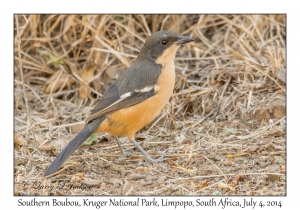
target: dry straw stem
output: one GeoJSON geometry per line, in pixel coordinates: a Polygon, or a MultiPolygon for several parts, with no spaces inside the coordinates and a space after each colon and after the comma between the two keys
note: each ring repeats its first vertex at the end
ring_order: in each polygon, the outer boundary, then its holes
{"type": "MultiPolygon", "coordinates": [[[[259,15],[204,15],[190,14],[144,15],[140,14],[88,15],[46,15],[14,15],[14,51],[15,143],[14,164],[15,194],[38,195],[209,195],[285,195],[286,121],[285,105],[286,81],[286,18],[285,14],[259,15]],[[164,29],[194,37],[197,41],[181,47],[178,51],[175,61],[177,79],[173,95],[161,114],[154,121],[139,132],[136,137],[151,156],[156,157],[164,152],[180,168],[193,169],[193,175],[183,170],[172,170],[168,162],[150,164],[141,156],[132,156],[117,164],[109,162],[120,155],[117,145],[111,136],[104,134],[98,135],[98,140],[91,145],[79,148],[70,160],[80,164],[69,164],[50,179],[50,185],[56,185],[61,178],[69,183],[74,174],[83,173],[83,178],[79,182],[86,180],[96,183],[91,190],[81,189],[44,191],[36,187],[24,187],[24,182],[32,185],[37,181],[41,181],[45,170],[57,155],[82,127],[92,108],[108,87],[135,59],[144,42],[152,33],[164,29]],[[245,178],[238,181],[233,190],[218,188],[219,183],[230,186],[230,179],[236,174],[244,174],[245,178]],[[207,178],[207,185],[199,190],[190,184],[198,178],[207,178]],[[140,164],[151,165],[151,171],[134,171],[140,164]],[[228,159],[227,155],[249,153],[228,159]]],[[[133,152],[134,147],[127,139],[121,138],[126,151],[133,152]]]]}

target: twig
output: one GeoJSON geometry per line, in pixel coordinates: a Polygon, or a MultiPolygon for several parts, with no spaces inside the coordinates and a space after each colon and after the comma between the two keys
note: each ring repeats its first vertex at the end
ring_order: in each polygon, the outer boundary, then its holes
{"type": "Polygon", "coordinates": [[[213,114],[215,111],[215,109],[213,109],[213,110],[199,121],[196,123],[183,129],[184,132],[185,130],[194,128],[195,126],[200,124],[213,114]]]}
{"type": "Polygon", "coordinates": [[[25,86],[23,74],[22,65],[22,60],[20,50],[21,52],[20,42],[21,44],[21,39],[19,31],[19,28],[18,15],[15,15],[16,23],[16,27],[18,39],[18,50],[19,64],[19,68],[20,74],[22,85],[22,89],[24,97],[25,105],[26,103],[27,117],[27,130],[32,123],[30,122],[32,122],[29,108],[26,94],[25,90],[25,86]]]}
{"type": "Polygon", "coordinates": [[[273,152],[270,152],[269,155],[273,155],[286,154],[286,151],[277,151],[273,152]]]}
{"type": "Polygon", "coordinates": [[[283,117],[283,118],[272,124],[268,126],[267,126],[260,131],[256,133],[251,134],[246,136],[237,136],[238,139],[243,140],[250,139],[248,138],[254,137],[261,134],[262,133],[268,129],[284,120],[286,117],[283,117]]]}
{"type": "Polygon", "coordinates": [[[215,111],[213,117],[214,121],[216,121],[216,117],[219,111],[222,99],[229,84],[232,78],[230,75],[226,83],[225,84],[219,99],[217,106],[214,110],[215,111]]]}
{"type": "MultiPolygon", "coordinates": [[[[119,154],[101,153],[103,154],[95,153],[94,153],[92,154],[80,155],[70,156],[70,158],[89,158],[94,156],[97,157],[97,156],[102,157],[118,157],[122,155],[120,154],[119,154]]],[[[183,157],[187,157],[191,154],[171,154],[170,155],[166,155],[164,156],[170,158],[183,157]]],[[[146,157],[143,155],[129,155],[130,157],[135,158],[141,159],[146,157]]],[[[193,153],[193,156],[198,157],[204,156],[200,154],[193,153]]],[[[161,157],[161,155],[151,155],[151,157],[161,157]]]]}
{"type": "MultiPolygon", "coordinates": [[[[170,179],[170,181],[177,180],[175,181],[180,180],[184,180],[199,179],[210,178],[226,176],[228,177],[229,176],[233,176],[237,174],[218,174],[219,175],[212,175],[202,176],[186,177],[181,177],[170,179]]],[[[237,173],[240,175],[248,176],[255,175],[270,175],[283,176],[287,174],[275,173],[237,173]]]]}

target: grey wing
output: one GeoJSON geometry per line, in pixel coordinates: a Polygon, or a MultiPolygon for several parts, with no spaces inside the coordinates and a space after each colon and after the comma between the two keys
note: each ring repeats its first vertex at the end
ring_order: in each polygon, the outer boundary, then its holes
{"type": "Polygon", "coordinates": [[[99,101],[95,108],[91,111],[91,115],[88,117],[87,122],[89,122],[112,112],[124,108],[132,106],[136,104],[140,103],[150,97],[154,96],[155,92],[154,88],[157,83],[159,76],[161,72],[161,67],[157,64],[145,61],[137,61],[132,64],[107,90],[99,101]]]}
{"type": "Polygon", "coordinates": [[[155,95],[154,87],[149,90],[146,92],[142,92],[134,90],[131,91],[120,96],[120,94],[117,86],[114,82],[108,89],[93,110],[92,110],[90,115],[86,121],[89,122],[101,117],[114,111],[119,110],[123,108],[129,107],[142,102],[143,101],[155,95]]]}

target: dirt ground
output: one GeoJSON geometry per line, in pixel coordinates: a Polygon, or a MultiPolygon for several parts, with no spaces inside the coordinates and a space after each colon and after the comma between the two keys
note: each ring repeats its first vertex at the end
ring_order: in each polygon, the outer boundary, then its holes
{"type": "MultiPolygon", "coordinates": [[[[17,15],[15,19],[15,45],[14,94],[15,92],[14,187],[15,195],[286,195],[286,15],[17,15]],[[121,154],[114,138],[104,133],[94,135],[83,145],[73,153],[58,173],[48,178],[43,177],[44,172],[59,153],[83,127],[90,111],[107,88],[134,60],[149,34],[162,29],[171,30],[177,33],[194,37],[196,42],[187,44],[179,49],[175,61],[177,78],[173,96],[158,117],[151,123],[137,133],[136,138],[143,148],[153,157],[157,157],[166,152],[168,160],[158,163],[149,163],[142,155],[134,155],[117,162],[111,162],[121,154]]],[[[125,150],[131,152],[138,151],[127,138],[120,138],[125,150]]]]}

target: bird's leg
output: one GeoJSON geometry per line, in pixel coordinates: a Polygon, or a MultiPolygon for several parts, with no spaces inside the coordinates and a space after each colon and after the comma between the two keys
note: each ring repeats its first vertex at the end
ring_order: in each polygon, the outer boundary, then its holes
{"type": "Polygon", "coordinates": [[[119,161],[120,160],[128,156],[129,155],[139,155],[140,153],[141,152],[136,153],[132,153],[124,151],[124,149],[123,149],[119,140],[118,137],[115,137],[116,140],[119,148],[122,154],[119,158],[114,159],[113,162],[119,161]]]}
{"type": "Polygon", "coordinates": [[[135,145],[146,158],[148,161],[155,163],[160,162],[164,160],[167,160],[167,158],[164,158],[165,154],[163,154],[160,158],[156,159],[151,158],[147,152],[143,149],[135,139],[132,139],[132,140],[135,145]]]}
{"type": "Polygon", "coordinates": [[[123,156],[125,153],[125,152],[121,145],[120,141],[119,141],[118,137],[115,137],[116,140],[119,148],[123,156]]]}

